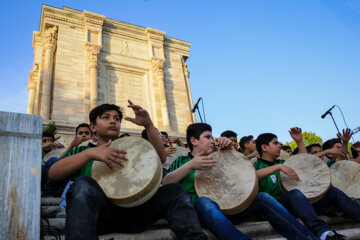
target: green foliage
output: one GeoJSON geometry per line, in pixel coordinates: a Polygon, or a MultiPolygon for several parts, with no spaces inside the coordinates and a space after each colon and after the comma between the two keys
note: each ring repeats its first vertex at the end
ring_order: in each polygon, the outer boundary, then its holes
{"type": "Polygon", "coordinates": [[[57,127],[54,121],[50,121],[48,125],[44,127],[43,128],[43,132],[47,132],[51,134],[53,135],[51,136],[54,136],[55,141],[59,139],[60,137],[61,136],[55,137],[55,136],[57,133],[57,127]]]}
{"type": "MultiPolygon", "coordinates": [[[[302,134],[304,144],[307,146],[311,144],[317,143],[322,145],[323,141],[321,137],[317,136],[316,134],[312,132],[308,132],[304,131],[302,134]]],[[[290,141],[292,142],[286,142],[284,145],[290,146],[292,150],[293,150],[298,147],[295,141],[290,141]]]]}

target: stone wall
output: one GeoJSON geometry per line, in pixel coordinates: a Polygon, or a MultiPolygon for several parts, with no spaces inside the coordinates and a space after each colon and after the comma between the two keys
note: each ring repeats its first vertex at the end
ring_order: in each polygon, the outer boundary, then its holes
{"type": "MultiPolygon", "coordinates": [[[[174,136],[184,137],[187,126],[195,121],[195,115],[190,112],[193,105],[189,82],[189,74],[186,64],[189,53],[190,43],[179,40],[166,36],[165,32],[150,28],[146,28],[111,19],[99,14],[67,8],[60,9],[43,4],[39,31],[33,32],[34,65],[30,73],[28,86],[29,94],[27,113],[42,115],[45,125],[50,121],[55,121],[59,128],[59,134],[63,136],[61,142],[68,143],[71,139],[77,125],[83,122],[88,122],[88,113],[94,107],[103,103],[112,103],[122,106],[125,116],[133,116],[133,112],[126,108],[128,98],[146,108],[158,129],[167,132],[174,136]]],[[[123,120],[122,127],[122,132],[138,134],[142,128],[123,120]]]]}

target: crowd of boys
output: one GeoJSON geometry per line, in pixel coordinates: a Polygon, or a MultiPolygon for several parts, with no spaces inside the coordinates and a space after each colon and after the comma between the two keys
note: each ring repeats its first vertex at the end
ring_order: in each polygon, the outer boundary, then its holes
{"type": "MultiPolygon", "coordinates": [[[[66,216],[66,226],[65,231],[66,239],[98,239],[98,235],[118,232],[129,233],[143,232],[157,220],[163,218],[168,220],[169,226],[178,239],[208,239],[202,228],[206,228],[218,239],[251,239],[234,226],[255,216],[261,216],[267,220],[279,234],[288,239],[312,239],[331,240],[346,239],[344,236],[330,229],[326,223],[318,217],[317,210],[332,205],[355,221],[360,223],[360,205],[337,188],[331,187],[322,199],[313,204],[297,189],[284,193],[279,188],[279,175],[280,171],[286,174],[295,181],[301,181],[295,171],[283,164],[284,160],[278,158],[282,149],[293,155],[292,149],[282,145],[273,133],[260,134],[256,139],[251,135],[242,137],[238,143],[237,134],[229,130],[222,133],[215,144],[211,126],[205,123],[197,123],[189,125],[186,132],[186,146],[191,150],[188,155],[177,158],[165,172],[161,186],[150,200],[138,206],[130,208],[119,207],[110,201],[96,181],[90,177],[93,161],[101,161],[111,169],[116,165],[122,166],[127,159],[125,150],[110,147],[111,142],[119,138],[123,116],[120,107],[112,104],[102,104],[89,112],[89,124],[81,124],[76,128],[75,137],[59,158],[54,158],[43,163],[43,176],[42,189],[45,194],[62,194],[62,202],[59,209],[59,216],[66,216]],[[195,171],[205,171],[215,166],[217,161],[208,155],[214,151],[219,151],[223,149],[240,151],[244,159],[252,161],[259,180],[259,191],[251,205],[244,211],[236,215],[226,216],[222,213],[217,203],[206,197],[197,197],[194,185],[195,171]],[[93,137],[96,137],[96,141],[85,143],[93,137]],[[300,218],[304,225],[299,222],[295,217],[300,218]]],[[[152,144],[162,162],[176,151],[176,146],[185,146],[178,138],[169,138],[166,132],[159,132],[145,109],[129,101],[128,108],[133,109],[135,118],[125,117],[124,119],[145,128],[141,136],[152,144]]],[[[351,158],[346,149],[352,133],[347,129],[337,137],[322,144],[313,144],[306,147],[302,140],[302,130],[296,127],[290,129],[290,135],[298,145],[298,153],[310,153],[322,158],[329,166],[337,161],[351,158]]],[[[63,146],[54,142],[54,137],[44,132],[43,137],[43,156],[52,150],[63,146]]],[[[360,143],[356,143],[351,147],[354,160],[360,163],[360,143]]]]}

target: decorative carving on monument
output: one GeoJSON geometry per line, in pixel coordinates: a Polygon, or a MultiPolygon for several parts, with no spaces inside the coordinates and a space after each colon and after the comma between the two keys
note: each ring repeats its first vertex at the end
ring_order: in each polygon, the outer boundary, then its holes
{"type": "Polygon", "coordinates": [[[33,70],[30,71],[29,78],[28,87],[29,93],[28,100],[27,113],[30,114],[34,114],[34,110],[35,102],[36,92],[38,77],[38,64],[34,64],[34,66],[33,70]]]}
{"type": "Polygon", "coordinates": [[[162,78],[163,80],[164,76],[163,68],[164,66],[164,60],[156,58],[154,58],[151,60],[152,66],[152,70],[156,78],[162,78]]]}
{"type": "Polygon", "coordinates": [[[123,55],[127,56],[129,55],[131,50],[129,46],[127,41],[122,41],[121,44],[121,48],[120,53],[123,55]]]}
{"type": "Polygon", "coordinates": [[[86,50],[88,55],[89,65],[90,68],[99,66],[98,65],[98,55],[100,52],[102,47],[101,46],[88,43],[86,45],[86,50]]]}
{"type": "Polygon", "coordinates": [[[53,26],[46,29],[44,34],[45,46],[47,48],[53,47],[56,43],[57,37],[57,26],[53,26]]]}

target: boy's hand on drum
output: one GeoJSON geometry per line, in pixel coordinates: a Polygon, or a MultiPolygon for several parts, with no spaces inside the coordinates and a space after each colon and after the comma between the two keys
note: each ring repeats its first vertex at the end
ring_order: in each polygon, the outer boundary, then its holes
{"type": "Polygon", "coordinates": [[[296,172],[291,168],[283,164],[279,164],[280,168],[280,171],[284,172],[287,175],[292,179],[296,181],[300,181],[300,179],[296,172]]]}
{"type": "Polygon", "coordinates": [[[177,149],[175,146],[169,145],[171,146],[166,147],[165,150],[167,156],[169,156],[175,153],[177,149]]]}
{"type": "Polygon", "coordinates": [[[195,156],[189,163],[191,164],[193,169],[200,170],[205,170],[210,169],[216,165],[216,161],[213,157],[207,156],[201,156],[205,153],[202,151],[195,155],[195,156]]]}
{"type": "Polygon", "coordinates": [[[113,169],[115,164],[122,166],[123,166],[122,161],[123,160],[128,160],[126,156],[126,151],[122,150],[119,150],[115,148],[112,148],[108,147],[112,144],[110,139],[109,141],[101,146],[89,149],[91,152],[91,159],[104,162],[110,169],[113,169]]]}
{"type": "Polygon", "coordinates": [[[129,121],[140,126],[144,126],[145,128],[149,127],[152,123],[150,116],[147,111],[140,106],[138,105],[134,105],[132,101],[128,100],[129,105],[128,106],[128,107],[133,109],[135,116],[135,118],[125,117],[125,120],[129,121]]]}
{"type": "Polygon", "coordinates": [[[228,138],[224,137],[220,137],[216,139],[218,140],[217,141],[220,148],[224,150],[231,150],[233,149],[232,145],[232,141],[228,138]]]}
{"type": "Polygon", "coordinates": [[[295,142],[299,142],[302,141],[302,129],[298,127],[294,127],[289,130],[290,135],[293,139],[295,142]]]}

